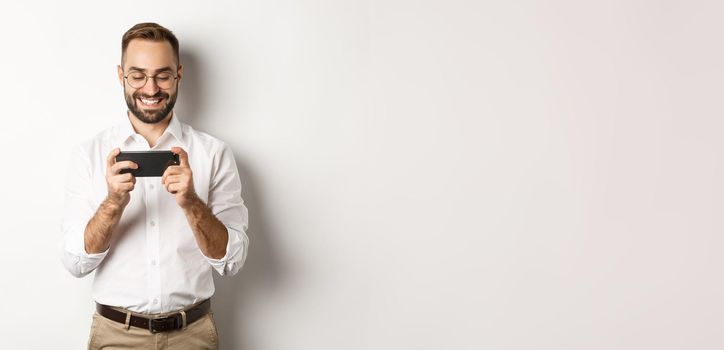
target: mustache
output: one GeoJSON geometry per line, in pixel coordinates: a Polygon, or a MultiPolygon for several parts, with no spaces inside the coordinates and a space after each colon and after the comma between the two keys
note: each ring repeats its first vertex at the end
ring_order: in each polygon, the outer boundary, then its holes
{"type": "Polygon", "coordinates": [[[161,91],[160,91],[153,95],[146,95],[141,93],[137,91],[133,95],[134,99],[136,98],[153,99],[168,98],[169,96],[168,94],[161,91]]]}

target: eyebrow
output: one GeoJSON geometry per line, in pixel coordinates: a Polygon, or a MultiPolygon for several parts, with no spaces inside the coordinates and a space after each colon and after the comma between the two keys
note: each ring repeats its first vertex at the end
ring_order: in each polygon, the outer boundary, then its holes
{"type": "MultiPolygon", "coordinates": [[[[168,66],[167,66],[155,70],[154,72],[156,73],[164,71],[173,71],[173,68],[168,66]]],[[[146,72],[147,70],[143,68],[132,66],[130,68],[129,66],[129,71],[132,70],[146,72]]]]}

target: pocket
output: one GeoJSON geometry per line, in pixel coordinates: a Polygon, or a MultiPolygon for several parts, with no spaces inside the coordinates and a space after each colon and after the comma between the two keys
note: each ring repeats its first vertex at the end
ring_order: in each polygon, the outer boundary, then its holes
{"type": "Polygon", "coordinates": [[[99,320],[98,317],[100,317],[97,313],[93,313],[92,320],[89,338],[88,343],[88,350],[93,349],[97,339],[98,327],[99,320]]]}
{"type": "Polygon", "coordinates": [[[218,333],[216,325],[213,316],[213,312],[209,311],[208,315],[209,329],[209,333],[211,342],[217,349],[218,347],[218,333]]]}

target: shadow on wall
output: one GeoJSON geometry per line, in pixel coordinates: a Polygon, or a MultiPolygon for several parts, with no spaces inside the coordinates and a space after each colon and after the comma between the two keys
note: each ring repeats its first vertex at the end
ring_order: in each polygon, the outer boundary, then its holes
{"type": "Polygon", "coordinates": [[[205,107],[204,102],[206,99],[202,70],[204,66],[199,57],[192,52],[182,50],[180,53],[180,62],[183,66],[183,76],[179,88],[179,94],[175,110],[179,110],[180,119],[194,128],[199,130],[197,121],[205,107]]]}
{"type": "MultiPolygon", "coordinates": [[[[281,266],[274,251],[273,235],[270,231],[263,210],[263,202],[254,185],[256,182],[253,173],[235,150],[235,158],[242,185],[242,196],[249,211],[249,227],[247,231],[250,241],[249,251],[243,268],[237,275],[221,277],[214,273],[216,291],[212,301],[212,306],[220,340],[220,349],[254,349],[254,336],[245,323],[255,321],[247,316],[258,296],[268,294],[278,287],[283,278],[281,266]]],[[[206,94],[210,91],[205,86],[213,86],[210,82],[204,81],[203,64],[200,57],[193,52],[181,51],[181,61],[184,66],[184,75],[180,89],[177,107],[182,120],[195,128],[202,123],[200,117],[205,109],[206,94]]],[[[197,129],[213,134],[214,130],[197,129]]]]}
{"type": "Polygon", "coordinates": [[[273,234],[269,231],[265,215],[261,212],[264,207],[253,185],[255,178],[248,169],[243,166],[244,162],[236,157],[237,165],[242,183],[242,195],[249,210],[249,218],[250,224],[247,233],[250,240],[250,248],[244,266],[237,276],[223,277],[214,274],[216,289],[214,300],[214,317],[216,321],[219,333],[221,349],[255,349],[253,328],[244,323],[255,322],[247,315],[254,314],[254,302],[261,296],[267,295],[279,287],[283,278],[283,270],[277,257],[274,253],[273,234]]]}

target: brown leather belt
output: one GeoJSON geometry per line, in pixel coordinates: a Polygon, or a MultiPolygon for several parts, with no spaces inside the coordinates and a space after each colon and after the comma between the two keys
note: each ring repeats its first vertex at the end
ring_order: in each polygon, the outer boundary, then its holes
{"type": "MultiPolygon", "coordinates": [[[[180,329],[184,327],[182,313],[180,312],[161,318],[145,317],[133,315],[130,316],[129,324],[132,326],[149,330],[152,333],[162,332],[180,329]]],[[[210,309],[210,299],[208,299],[184,311],[186,315],[186,325],[193,323],[207,314],[210,309]]],[[[96,311],[102,316],[111,320],[121,323],[125,325],[127,316],[126,312],[116,310],[106,305],[96,303],[96,311]]]]}

